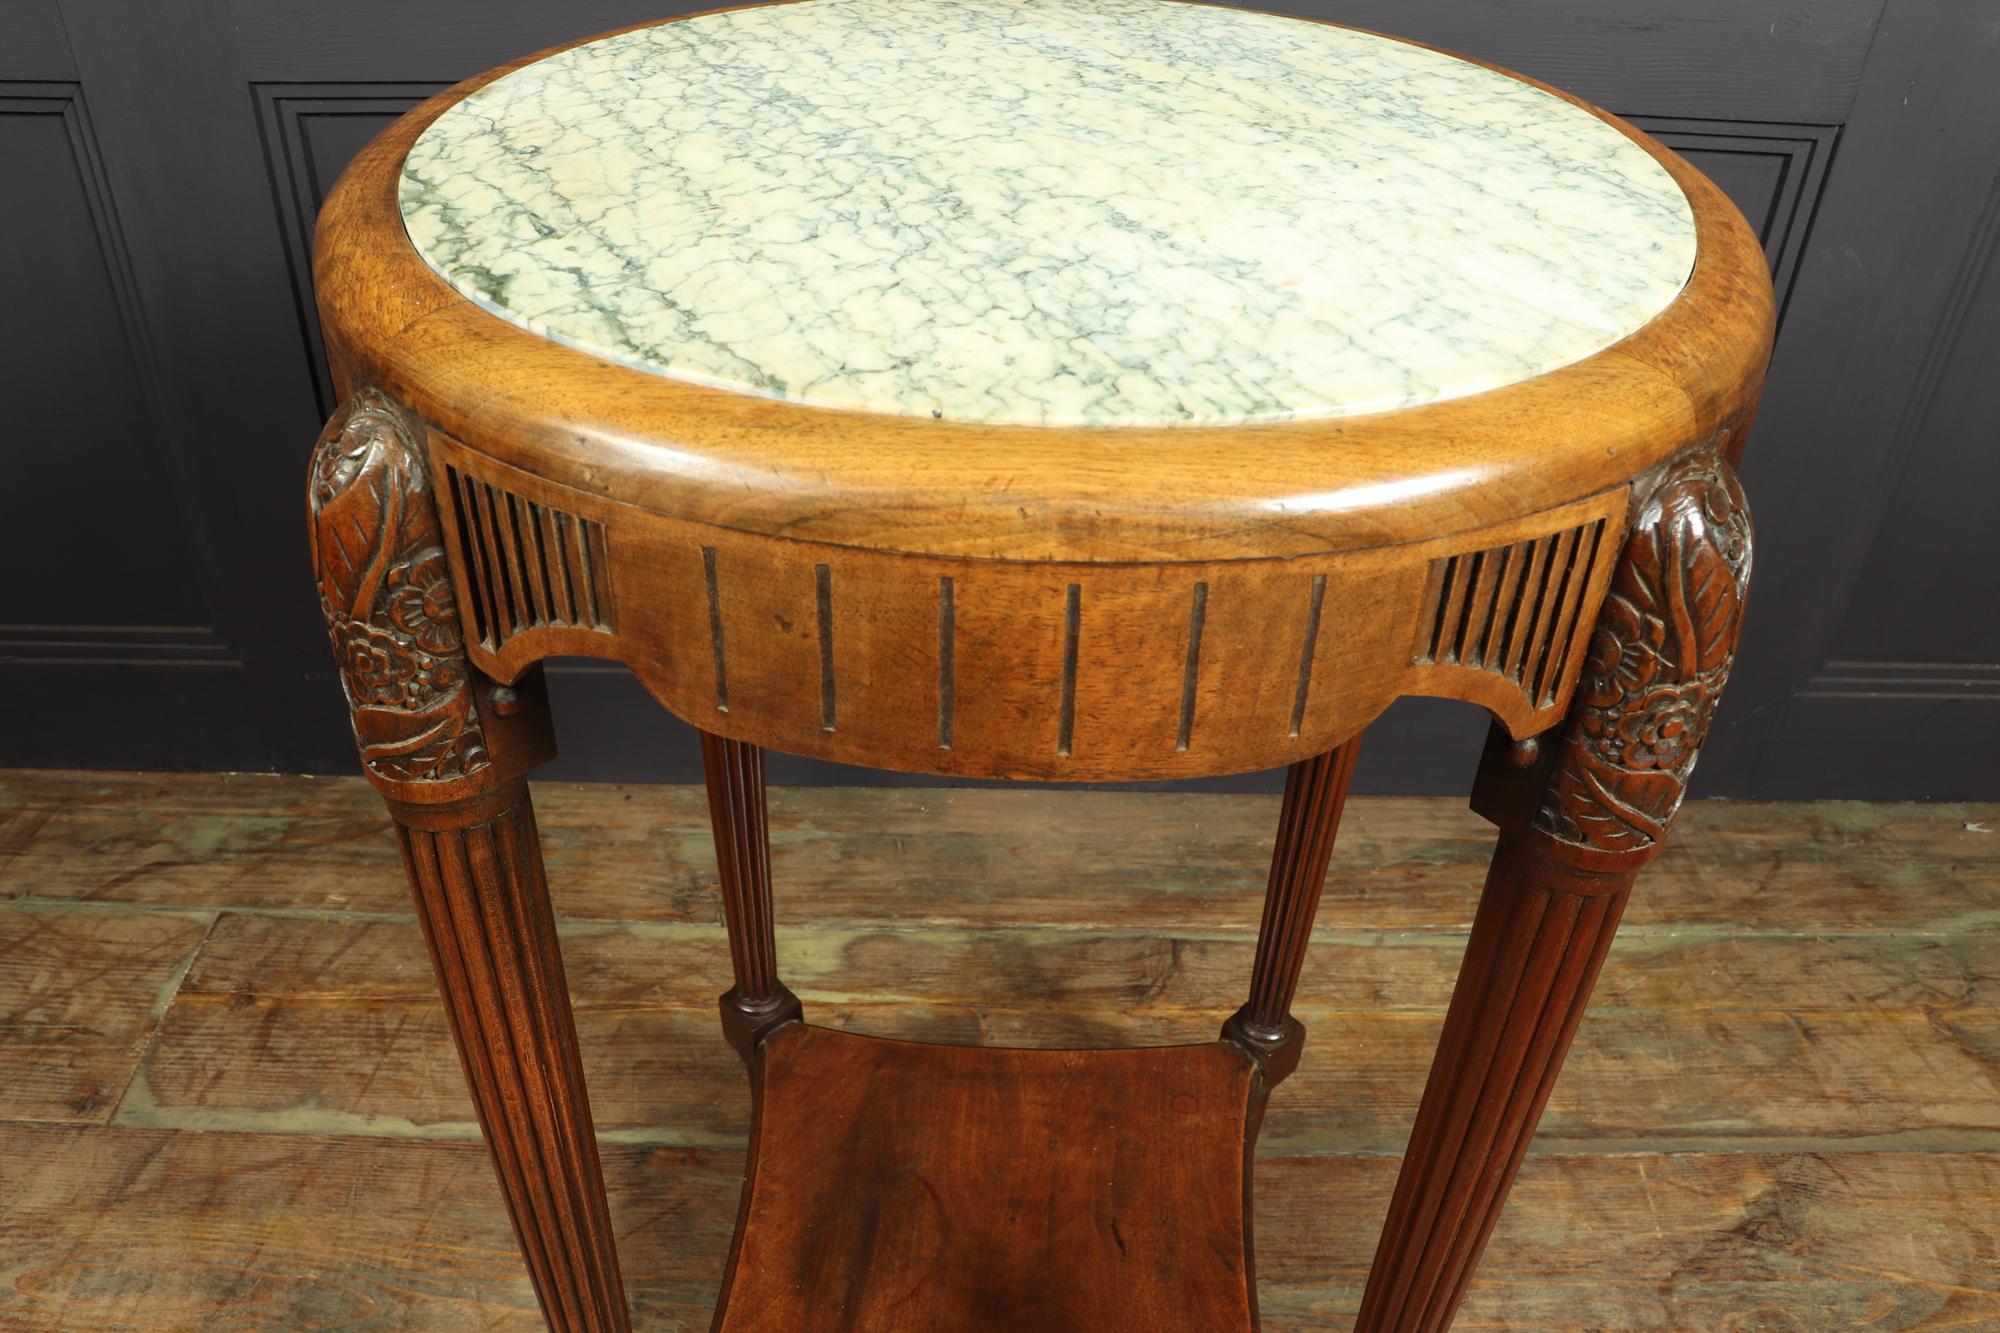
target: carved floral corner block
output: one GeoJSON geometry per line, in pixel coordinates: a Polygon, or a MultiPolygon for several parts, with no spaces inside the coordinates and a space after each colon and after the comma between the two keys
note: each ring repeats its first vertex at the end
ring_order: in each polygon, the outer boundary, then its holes
{"type": "Polygon", "coordinates": [[[456,602],[421,444],[422,427],[379,390],[361,389],[346,400],[331,418],[315,446],[310,469],[309,504],[316,582],[364,766],[373,778],[395,782],[446,781],[470,775],[491,763],[487,743],[476,709],[456,602]]]}
{"type": "Polygon", "coordinates": [[[1752,566],[1752,530],[1747,502],[1731,466],[1710,452],[1671,464],[1639,509],[1597,621],[1586,665],[1533,822],[1537,828],[1569,843],[1604,852],[1642,851],[1659,844],[1679,807],[1735,655],[1752,566]]]}

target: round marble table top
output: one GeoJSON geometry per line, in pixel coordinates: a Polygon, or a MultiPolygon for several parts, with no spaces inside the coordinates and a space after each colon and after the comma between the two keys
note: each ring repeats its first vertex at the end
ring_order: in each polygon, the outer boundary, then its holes
{"type": "Polygon", "coordinates": [[[414,246],[457,291],[499,317],[560,343],[653,373],[816,406],[989,423],[1090,426],[1212,424],[1389,410],[1493,389],[1571,364],[1628,336],[1673,302],[1693,268],[1697,234],[1687,197],[1643,147],[1591,113],[1487,68],[1379,36],[1252,12],[1156,0],[805,0],[666,23],[572,47],[496,80],[440,115],[406,155],[400,210],[414,246]]]}

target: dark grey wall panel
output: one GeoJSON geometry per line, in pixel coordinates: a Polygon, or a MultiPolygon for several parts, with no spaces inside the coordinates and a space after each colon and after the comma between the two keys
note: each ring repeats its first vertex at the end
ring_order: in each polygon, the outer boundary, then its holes
{"type": "MultiPolygon", "coordinates": [[[[0,512],[0,568],[31,572],[59,560],[61,577],[10,578],[0,583],[0,623],[61,624],[82,604],[107,625],[200,625],[209,615],[201,587],[181,574],[193,563],[179,506],[158,504],[168,476],[150,431],[151,414],[140,367],[149,357],[124,248],[78,89],[64,82],[0,83],[0,160],[7,162],[7,188],[0,191],[0,285],[11,311],[33,315],[34,336],[10,340],[9,355],[0,359],[0,395],[7,404],[9,452],[0,512]],[[68,534],[53,547],[45,513],[60,507],[68,534]],[[51,395],[47,386],[68,383],[89,391],[51,395]]],[[[13,636],[0,627],[0,645],[13,636]]]]}
{"type": "Polygon", "coordinates": [[[2000,738],[2000,702],[1979,698],[1900,699],[1915,688],[1833,686],[1856,671],[1833,662],[1914,663],[1905,681],[1939,676],[1938,667],[1992,662],[1990,624],[2000,604],[1990,546],[1996,522],[1993,495],[1995,285],[1987,279],[1994,244],[1996,175],[2000,175],[2000,3],[1971,1],[1889,5],[1823,193],[1797,277],[1745,476],[1759,527],[1758,565],[1739,667],[1704,763],[1711,789],[1739,793],[1996,796],[2000,785],[1991,757],[2000,738]]]}
{"type": "MultiPolygon", "coordinates": [[[[1255,7],[1383,31],[1470,54],[1532,75],[1607,105],[1645,105],[1660,114],[1706,115],[1729,119],[1838,123],[1844,119],[1859,83],[1882,0],[1519,0],[1410,4],[1405,0],[1275,0],[1255,7]]],[[[458,3],[371,0],[335,6],[312,0],[237,0],[240,48],[250,77],[262,81],[461,78],[556,42],[705,6],[650,6],[618,0],[590,0],[559,6],[514,3],[481,6],[475,19],[458,3]]]]}
{"type": "Polygon", "coordinates": [[[332,6],[319,0],[235,0],[237,44],[250,77],[257,81],[443,80],[452,82],[537,51],[595,33],[713,7],[705,4],[648,4],[640,0],[571,0],[559,5],[517,0],[470,6],[466,0],[362,0],[332,6]]]}
{"type": "Polygon", "coordinates": [[[346,164],[377,134],[404,112],[448,84],[444,82],[399,84],[366,81],[350,83],[261,83],[253,91],[291,277],[291,291],[309,371],[314,380],[319,416],[330,416],[334,405],[312,293],[311,244],[318,209],[346,164]]]}
{"type": "Polygon", "coordinates": [[[8,8],[0,27],[0,80],[71,80],[76,72],[70,53],[57,0],[8,0],[8,8]]]}
{"type": "Polygon", "coordinates": [[[1769,799],[1818,799],[1855,793],[1899,800],[1994,800],[1996,793],[1990,765],[2000,695],[1920,698],[1878,693],[1864,701],[1841,695],[1803,695],[1789,703],[1773,743],[1782,748],[1777,761],[1754,789],[1756,796],[1769,799]]]}
{"type": "Polygon", "coordinates": [[[352,757],[323,631],[307,577],[300,479],[318,420],[310,370],[302,354],[283,242],[274,224],[268,165],[228,8],[219,0],[179,0],[171,5],[130,4],[125,0],[61,0],[65,32],[103,152],[107,181],[132,262],[141,323],[149,332],[158,372],[159,404],[149,438],[170,472],[183,527],[199,545],[185,577],[206,591],[214,623],[243,665],[241,688],[215,726],[215,740],[192,751],[188,762],[224,766],[330,767],[352,757]],[[252,745],[235,745],[236,727],[248,731],[252,745]]]}
{"type": "Polygon", "coordinates": [[[1991,791],[1993,758],[2000,749],[2000,590],[1996,590],[1995,540],[2000,534],[2000,175],[1994,177],[1972,234],[1947,285],[1952,298],[1936,324],[1898,435],[1903,447],[1889,458],[1869,549],[1823,656],[1797,693],[1775,745],[1779,752],[1769,780],[1779,792],[1809,793],[1830,780],[1857,786],[1886,786],[1915,795],[1955,798],[1991,791]]]}
{"type": "MultiPolygon", "coordinates": [[[[0,108],[0,168],[29,187],[0,198],[0,281],[30,293],[35,316],[0,326],[0,368],[32,452],[16,454],[0,560],[45,572],[1,601],[0,690],[47,704],[0,718],[0,762],[351,770],[351,747],[307,577],[299,498],[304,454],[330,403],[309,286],[310,236],[318,203],[352,153],[399,112],[450,81],[547,45],[673,12],[624,0],[548,5],[525,0],[189,0],[166,7],[111,0],[14,0],[0,7],[0,78],[19,79],[0,108]],[[97,497],[84,511],[45,500],[79,491],[97,497]]],[[[1632,118],[1716,177],[1761,232],[1784,304],[1778,358],[1746,473],[1762,537],[1745,654],[1696,788],[1720,794],[2000,796],[1987,756],[2000,738],[2000,596],[1984,550],[2000,476],[2000,398],[1990,383],[1999,335],[2000,81],[1992,76],[2000,0],[1443,0],[1288,0],[1291,12],[1409,35],[1546,78],[1632,118]]],[[[695,774],[693,737],[618,669],[579,661],[549,671],[569,776],[687,778],[695,774]]],[[[1357,780],[1366,790],[1462,791],[1485,730],[1474,709],[1419,699],[1398,704],[1371,729],[1357,780]]],[[[773,757],[774,781],[908,781],[773,757]]]]}
{"type": "Polygon", "coordinates": [[[1407,0],[1293,0],[1254,6],[1396,34],[1474,56],[1543,80],[1606,107],[1646,107],[1652,114],[1704,116],[1721,119],[1838,123],[1844,120],[1859,85],[1882,4],[1877,0],[1793,0],[1777,3],[1737,0],[1523,0],[1410,4],[1407,0]]]}
{"type": "Polygon", "coordinates": [[[211,620],[198,554],[153,425],[159,408],[151,338],[141,319],[134,279],[81,88],[71,81],[0,82],[0,155],[7,187],[0,190],[0,286],[10,313],[32,325],[32,334],[10,337],[0,361],[0,400],[7,403],[5,483],[0,492],[0,677],[7,700],[6,748],[18,763],[65,763],[101,757],[112,762],[172,762],[176,752],[201,751],[229,734],[255,754],[251,729],[226,720],[244,668],[211,620]]]}
{"type": "Polygon", "coordinates": [[[1897,458],[1858,583],[1829,649],[1837,659],[1937,662],[1957,659],[1989,671],[2000,667],[2000,594],[1996,594],[1996,539],[2000,537],[2000,173],[1992,176],[1978,222],[1947,285],[1952,295],[1943,318],[1932,327],[1934,348],[1909,411],[1910,442],[1952,441],[1957,447],[1906,447],[1897,458]]]}

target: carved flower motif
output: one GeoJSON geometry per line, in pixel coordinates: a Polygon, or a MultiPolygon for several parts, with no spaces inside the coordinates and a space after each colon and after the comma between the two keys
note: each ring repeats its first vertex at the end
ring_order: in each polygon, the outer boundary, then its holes
{"type": "Polygon", "coordinates": [[[410,636],[419,648],[430,654],[443,655],[455,652],[462,644],[453,588],[442,555],[433,554],[406,568],[404,581],[389,594],[387,611],[390,622],[410,636]]]}
{"type": "Polygon", "coordinates": [[[1667,626],[1661,618],[1643,613],[1626,600],[1614,595],[1605,602],[1585,665],[1581,686],[1582,702],[1594,707],[1609,708],[1653,683],[1659,673],[1667,626]]]}
{"type": "Polygon", "coordinates": [[[409,647],[391,635],[355,620],[343,620],[336,625],[334,633],[337,660],[359,703],[393,703],[401,701],[418,674],[419,664],[409,647]]]}
{"type": "Polygon", "coordinates": [[[1710,707],[1710,694],[1701,681],[1659,686],[1632,700],[1616,718],[1610,737],[1624,766],[1635,770],[1673,769],[1692,757],[1705,733],[1710,707]]]}
{"type": "Polygon", "coordinates": [[[452,656],[427,660],[423,671],[406,689],[406,704],[413,709],[427,707],[443,697],[453,693],[465,682],[465,670],[462,658],[452,656]]]}
{"type": "Polygon", "coordinates": [[[1707,521],[1711,541],[1732,567],[1740,567],[1749,555],[1749,528],[1742,507],[1720,477],[1712,477],[1702,489],[1702,508],[1707,521]]]}

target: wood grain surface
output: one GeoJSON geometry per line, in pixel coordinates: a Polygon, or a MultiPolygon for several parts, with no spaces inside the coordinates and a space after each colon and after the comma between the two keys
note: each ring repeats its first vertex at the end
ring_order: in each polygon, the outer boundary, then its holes
{"type": "Polygon", "coordinates": [[[928,1333],[934,1330],[1145,1329],[1160,1333],[1220,1333],[1253,1327],[1255,1304],[1244,1218],[1248,1140],[1264,1099],[1249,1056],[1223,1042],[1092,1052],[976,1048],[876,1039],[795,1023],[772,1034],[757,1057],[759,1115],[739,1250],[728,1275],[718,1333],[762,1333],[777,1329],[928,1333]]]}
{"type": "MultiPolygon", "coordinates": [[[[0,1330],[534,1329],[534,1298],[483,1150],[380,802],[361,780],[8,773],[0,787],[0,1330]]],[[[1529,1330],[1962,1330],[2000,1327],[1993,1218],[2000,1213],[2000,832],[1995,807],[1695,804],[1639,888],[1517,1187],[1460,1316],[1460,1328],[1529,1330]]],[[[1034,1044],[1206,1041],[1241,996],[1252,958],[1277,799],[1183,794],[779,789],[770,794],[779,967],[820,1024],[877,1035],[1034,1044]]],[[[701,790],[544,785],[535,789],[635,1327],[705,1329],[736,1216],[750,1100],[712,1008],[731,971],[701,790]]],[[[1258,1297],[1268,1331],[1350,1328],[1485,867],[1491,830],[1453,802],[1352,800],[1294,1007],[1313,1033],[1298,1071],[1271,1099],[1257,1160],[1258,1297]]]]}

